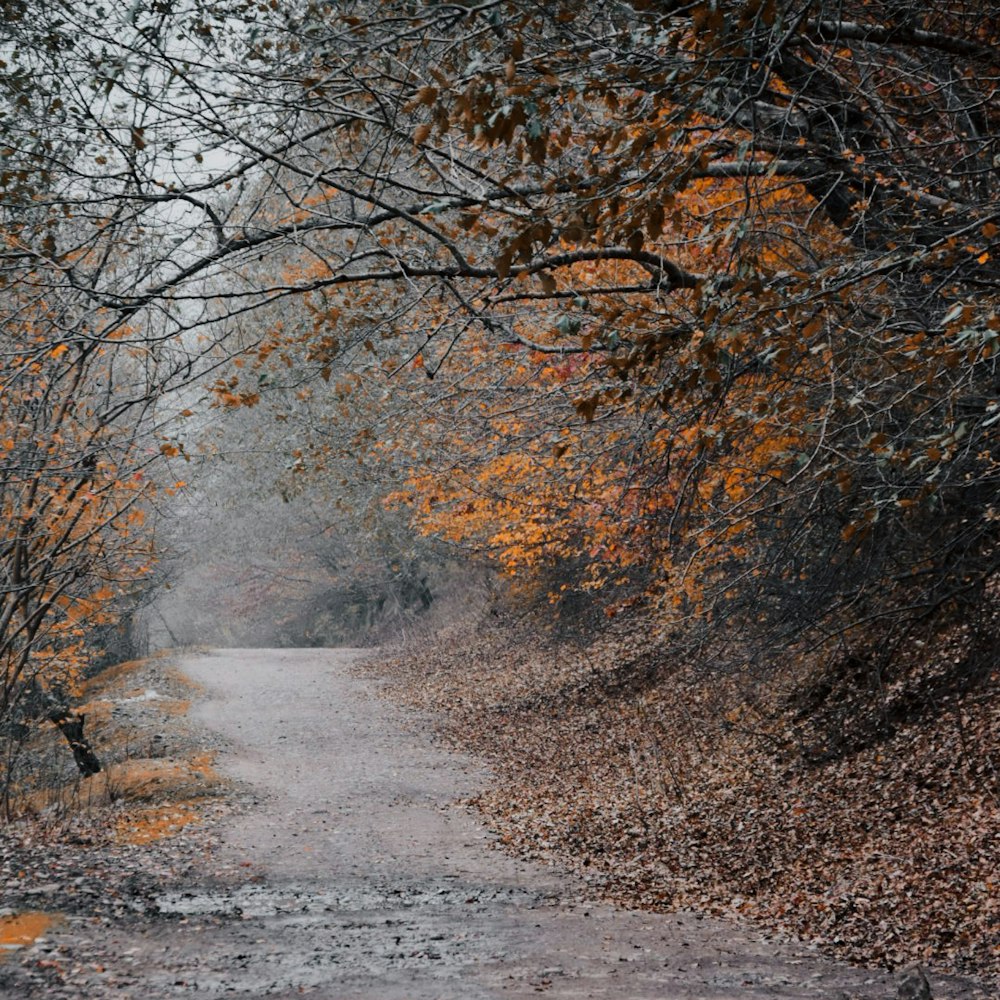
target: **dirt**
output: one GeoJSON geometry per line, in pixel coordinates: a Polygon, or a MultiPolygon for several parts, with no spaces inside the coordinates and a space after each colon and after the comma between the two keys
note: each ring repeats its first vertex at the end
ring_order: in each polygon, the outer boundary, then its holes
{"type": "MultiPolygon", "coordinates": [[[[622,910],[588,898],[586,884],[551,867],[515,859],[497,850],[494,836],[464,802],[488,784],[489,776],[472,760],[437,744],[427,718],[393,706],[351,668],[361,653],[347,650],[226,650],[182,659],[178,665],[200,688],[188,722],[220,775],[231,782],[241,806],[209,824],[180,823],[184,860],[157,880],[139,880],[126,906],[68,912],[0,973],[0,996],[113,998],[223,997],[299,997],[441,1000],[531,996],[700,999],[769,997],[886,1000],[897,993],[890,974],[833,963],[802,944],[765,938],[747,927],[689,913],[659,914],[622,910]]],[[[963,980],[935,978],[936,999],[983,996],[963,980]]]]}

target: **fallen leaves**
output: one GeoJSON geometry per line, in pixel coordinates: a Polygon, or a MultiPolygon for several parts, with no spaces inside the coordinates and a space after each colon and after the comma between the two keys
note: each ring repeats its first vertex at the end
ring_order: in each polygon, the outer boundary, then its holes
{"type": "MultiPolygon", "coordinates": [[[[0,900],[27,912],[56,909],[70,913],[97,911],[115,916],[133,910],[135,897],[170,879],[186,865],[192,841],[189,830],[227,808],[220,795],[225,786],[214,768],[215,753],[196,738],[177,707],[186,705],[194,686],[158,657],[108,668],[86,682],[96,741],[108,764],[101,774],[86,780],[66,780],[67,754],[50,733],[46,733],[53,753],[51,767],[34,775],[35,785],[15,803],[24,817],[0,830],[0,900]]],[[[48,750],[38,758],[49,759],[48,750]]]]}
{"type": "Polygon", "coordinates": [[[1000,760],[1000,713],[996,712],[999,674],[955,700],[948,711],[917,713],[890,732],[811,763],[799,749],[795,716],[777,683],[748,702],[740,677],[708,676],[670,661],[640,627],[585,645],[545,641],[532,623],[452,628],[424,646],[375,661],[370,668],[394,681],[394,695],[437,714],[446,737],[486,759],[497,780],[473,801],[496,829],[501,844],[527,858],[554,860],[579,872],[596,890],[626,905],[662,909],[684,908],[737,917],[808,939],[843,959],[895,968],[919,960],[953,972],[996,978],[1000,956],[1000,910],[996,760],[1000,760]]]}
{"type": "Polygon", "coordinates": [[[38,911],[28,911],[0,916],[0,961],[2,961],[5,953],[28,946],[44,933],[56,921],[56,915],[38,911]]]}
{"type": "Polygon", "coordinates": [[[166,805],[158,805],[139,810],[130,810],[117,817],[115,824],[116,839],[119,843],[141,845],[179,834],[187,825],[200,822],[202,818],[200,809],[203,804],[200,800],[192,800],[188,802],[176,802],[166,805]]]}

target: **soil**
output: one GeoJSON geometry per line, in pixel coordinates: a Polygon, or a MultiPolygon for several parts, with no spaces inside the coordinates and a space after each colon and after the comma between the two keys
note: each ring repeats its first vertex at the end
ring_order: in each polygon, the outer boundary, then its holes
{"type": "MultiPolygon", "coordinates": [[[[226,650],[182,658],[177,665],[200,689],[183,724],[189,745],[214,759],[214,772],[230,783],[230,803],[204,807],[200,823],[179,822],[172,836],[113,850],[95,831],[92,844],[35,845],[35,856],[56,872],[47,886],[12,870],[22,862],[10,859],[3,905],[62,914],[34,944],[0,964],[0,998],[72,997],[156,1000],[171,997],[300,997],[438,1000],[536,996],[611,998],[803,998],[887,1000],[897,994],[890,974],[836,963],[793,941],[770,939],[743,925],[686,912],[653,913],[620,909],[588,897],[587,884],[560,869],[504,855],[468,801],[489,784],[490,776],[479,764],[435,740],[430,718],[393,705],[353,669],[362,653],[348,650],[226,650]],[[114,872],[119,860],[128,870],[124,879],[114,872]]],[[[967,981],[936,977],[933,997],[962,999],[986,996],[967,981]]]]}

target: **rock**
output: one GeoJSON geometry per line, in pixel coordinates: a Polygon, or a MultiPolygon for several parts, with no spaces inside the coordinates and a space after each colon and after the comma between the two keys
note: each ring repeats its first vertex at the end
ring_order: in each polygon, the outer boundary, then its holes
{"type": "Polygon", "coordinates": [[[922,968],[918,964],[905,969],[899,980],[897,994],[897,1000],[932,1000],[930,985],[922,968]]]}

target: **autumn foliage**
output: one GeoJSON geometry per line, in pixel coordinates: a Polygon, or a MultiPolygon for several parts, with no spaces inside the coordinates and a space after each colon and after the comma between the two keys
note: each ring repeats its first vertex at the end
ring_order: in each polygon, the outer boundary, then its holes
{"type": "Polygon", "coordinates": [[[94,631],[116,620],[116,600],[135,589],[147,571],[151,554],[143,526],[149,485],[128,444],[129,431],[100,415],[108,400],[107,366],[99,351],[77,344],[70,346],[52,340],[54,315],[43,303],[21,303],[18,326],[9,322],[4,333],[4,363],[0,401],[0,524],[0,565],[3,575],[0,590],[0,724],[21,723],[61,705],[78,690],[95,649],[94,631]]]}
{"type": "Polygon", "coordinates": [[[271,221],[274,234],[296,225],[312,231],[323,258],[284,276],[305,289],[311,321],[299,330],[321,380],[361,342],[412,405],[393,441],[377,443],[411,471],[391,500],[409,505],[420,529],[472,550],[557,599],[568,591],[603,594],[608,610],[644,602],[664,621],[732,637],[749,657],[770,643],[811,645],[883,629],[902,629],[976,594],[995,565],[996,420],[996,244],[994,19],[978,5],[953,4],[930,11],[865,4],[831,13],[822,6],[742,2],[666,9],[639,3],[612,9],[504,3],[488,16],[427,7],[398,17],[321,8],[324,44],[292,49],[311,62],[302,97],[320,124],[303,155],[316,169],[280,167],[296,207],[271,221]],[[371,57],[364,89],[344,99],[338,86],[349,41],[366,52],[398,49],[408,68],[399,76],[371,57]],[[376,150],[386,164],[375,191],[324,168],[323,150],[335,147],[362,177],[376,150]],[[365,206],[366,230],[346,224],[348,204],[365,206]]]}
{"type": "MultiPolygon", "coordinates": [[[[874,773],[899,798],[913,787],[881,758],[909,744],[958,812],[987,818],[997,800],[992,752],[1000,423],[1000,5],[994,0],[742,0],[442,3],[369,0],[108,5],[17,0],[4,5],[0,67],[0,734],[3,748],[46,697],[73,691],[97,636],[133,599],[153,557],[149,519],[215,434],[242,455],[216,474],[222,487],[257,499],[264,452],[278,439],[284,463],[256,511],[269,559],[243,600],[253,619],[267,616],[279,592],[291,602],[295,636],[337,635],[326,591],[308,604],[298,571],[315,558],[366,623],[388,599],[406,622],[432,605],[440,575],[470,564],[578,641],[611,629],[606,647],[579,645],[570,666],[513,656],[494,703],[463,709],[491,753],[538,752],[556,785],[585,755],[552,769],[553,704],[574,715],[565,747],[585,746],[593,728],[622,737],[595,767],[629,766],[655,805],[619,800],[613,817],[578,780],[538,806],[552,813],[552,841],[577,846],[581,820],[618,837],[621,824],[670,823],[633,835],[653,860],[635,876],[658,905],[691,880],[653,872],[677,841],[693,838],[678,866],[705,857],[697,796],[733,840],[717,858],[719,872],[747,863],[772,917],[805,874],[786,846],[812,834],[783,789],[812,787],[812,767],[834,774],[817,809],[838,816],[840,780],[861,788],[874,773]],[[771,871],[738,857],[747,801],[770,816],[771,871]],[[924,722],[955,715],[943,755],[925,747],[924,722]],[[257,434],[248,412],[274,414],[276,434],[257,434]],[[489,725],[497,705],[509,707],[521,730],[489,725]],[[310,537],[308,560],[284,538],[293,528],[310,537]],[[683,739],[660,751],[687,712],[683,739]],[[697,746],[705,731],[719,737],[711,754],[697,746]],[[642,636],[641,657],[616,662],[642,636]],[[608,668],[587,671],[587,648],[608,668]]],[[[897,898],[915,935],[917,860],[896,888],[880,883],[877,839],[864,816],[851,835],[864,900],[897,898]]],[[[862,948],[866,918],[817,885],[803,895],[785,924],[808,933],[844,922],[862,948]]],[[[213,586],[239,573],[247,539],[236,531],[217,540],[226,560],[198,568],[213,586]]],[[[979,885],[987,849],[977,847],[962,870],[979,885]]],[[[955,844],[969,829],[953,816],[935,827],[955,844]]],[[[903,940],[881,960],[920,957],[903,940]]],[[[816,868],[841,863],[810,841],[816,868]]],[[[694,904],[732,889],[723,874],[694,904]]],[[[963,933],[985,940],[978,916],[963,933]]]]}
{"type": "Polygon", "coordinates": [[[182,115],[166,96],[142,96],[149,123],[113,151],[143,182],[118,194],[163,237],[123,294],[122,272],[95,276],[95,290],[120,296],[102,319],[108,332],[164,303],[161,340],[191,345],[191,331],[240,358],[206,382],[216,407],[252,407],[273,387],[300,401],[287,409],[291,479],[312,472],[338,498],[345,453],[383,471],[384,504],[409,512],[415,528],[506,572],[522,590],[571,610],[647,607],[666,631],[683,628],[697,645],[725,640],[734,663],[795,643],[805,649],[895,636],[977,597],[995,565],[997,266],[995,9],[981,5],[838,5],[737,1],[720,4],[492,5],[488,11],[435,5],[304,5],[258,15],[250,32],[224,41],[247,13],[224,5],[141,29],[182,37],[225,70],[222,90],[175,66],[170,45],[143,54],[211,116],[182,115]],[[198,145],[229,165],[212,173],[200,152],[165,190],[155,179],[161,149],[198,145]],[[169,307],[175,296],[205,302],[203,320],[169,307]],[[226,115],[257,123],[243,135],[225,128],[226,115]],[[187,249],[174,262],[165,237],[187,249]]]}

